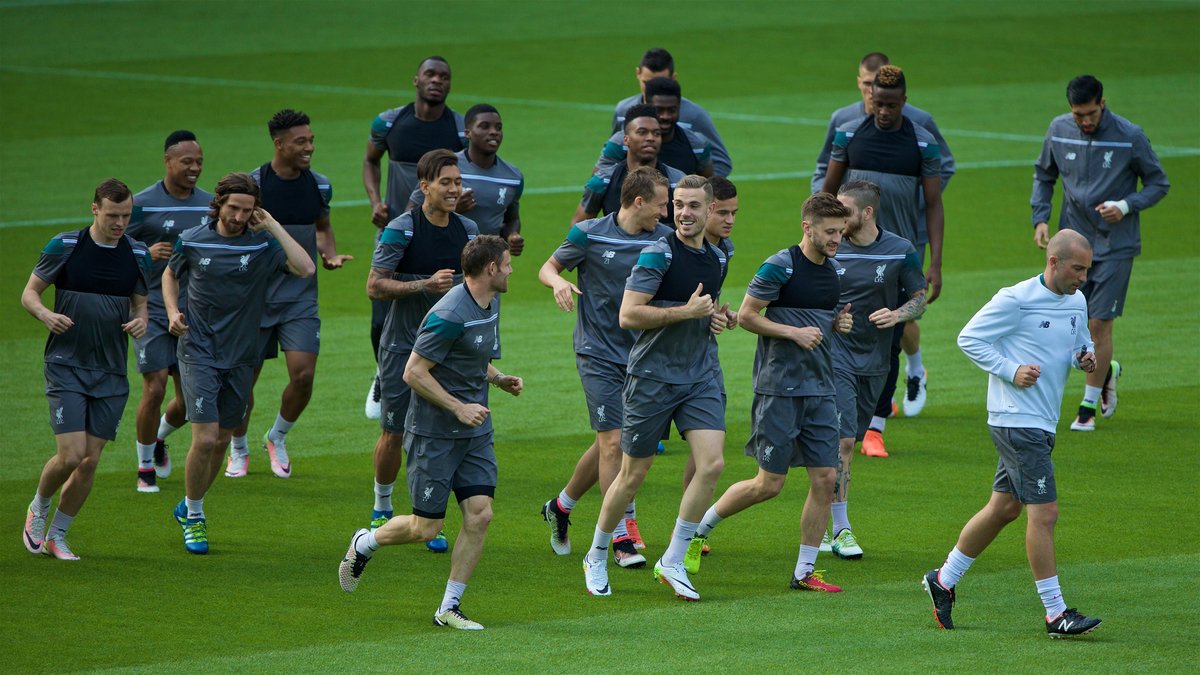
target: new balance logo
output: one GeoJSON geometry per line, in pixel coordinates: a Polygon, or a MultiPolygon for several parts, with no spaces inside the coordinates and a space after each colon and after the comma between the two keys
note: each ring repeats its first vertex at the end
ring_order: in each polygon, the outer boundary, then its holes
{"type": "Polygon", "coordinates": [[[483,343],[483,336],[481,335],[477,335],[473,343],[477,346],[483,343]]]}
{"type": "Polygon", "coordinates": [[[202,268],[206,268],[211,262],[211,258],[200,258],[199,263],[199,264],[202,268]]]}
{"type": "Polygon", "coordinates": [[[1050,327],[1050,322],[1048,321],[1042,321],[1039,325],[1039,327],[1045,329],[1050,327]]]}
{"type": "Polygon", "coordinates": [[[1057,630],[1064,632],[1069,631],[1074,622],[1063,619],[1059,623],[1057,630]]]}
{"type": "Polygon", "coordinates": [[[611,260],[615,257],[615,251],[611,250],[607,250],[601,256],[605,265],[609,264],[611,260]]]}
{"type": "Polygon", "coordinates": [[[1076,158],[1076,153],[1072,152],[1068,152],[1065,156],[1067,160],[1075,160],[1076,158]]]}
{"type": "Polygon", "coordinates": [[[174,226],[176,222],[172,219],[167,219],[163,224],[163,230],[168,233],[174,226]]]}

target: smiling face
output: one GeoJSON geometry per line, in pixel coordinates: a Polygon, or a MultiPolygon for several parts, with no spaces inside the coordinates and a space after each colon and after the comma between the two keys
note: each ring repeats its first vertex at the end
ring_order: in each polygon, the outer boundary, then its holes
{"type": "Polygon", "coordinates": [[[496,154],[503,140],[503,124],[498,113],[479,113],[472,120],[471,124],[466,131],[471,150],[477,153],[491,155],[496,154]]]}
{"type": "Polygon", "coordinates": [[[314,149],[314,136],[309,125],[301,125],[282,130],[273,142],[276,150],[276,157],[285,165],[298,172],[311,168],[311,160],[314,149]]]}
{"type": "Polygon", "coordinates": [[[802,221],[802,226],[806,240],[810,241],[813,248],[827,258],[834,257],[847,228],[847,218],[831,217],[814,217],[812,221],[802,221]]]}
{"type": "Polygon", "coordinates": [[[632,120],[627,120],[625,130],[624,142],[634,163],[640,165],[652,165],[657,159],[661,146],[661,131],[658,120],[652,117],[639,117],[632,120]]]}
{"type": "Polygon", "coordinates": [[[195,141],[183,141],[168,148],[164,155],[164,159],[166,168],[165,181],[169,186],[188,191],[194,189],[202,172],[203,160],[203,153],[199,144],[195,141]]]}
{"type": "Polygon", "coordinates": [[[426,204],[433,210],[449,213],[454,211],[461,193],[462,185],[461,174],[457,165],[448,165],[441,168],[435,180],[431,183],[424,180],[420,182],[420,188],[426,199],[426,204]]]}
{"type": "Polygon", "coordinates": [[[703,188],[684,188],[676,187],[673,197],[673,207],[676,229],[683,239],[693,239],[703,233],[714,206],[703,188]]]}

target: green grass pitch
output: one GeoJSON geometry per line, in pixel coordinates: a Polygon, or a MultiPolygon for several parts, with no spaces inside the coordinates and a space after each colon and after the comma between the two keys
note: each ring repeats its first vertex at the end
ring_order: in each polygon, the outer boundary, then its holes
{"type": "MultiPolygon", "coordinates": [[[[672,671],[732,668],[753,671],[1194,671],[1200,540],[1195,523],[1197,365],[1200,181],[1200,3],[1188,2],[725,2],[658,3],[504,2],[99,2],[0,0],[0,295],[9,317],[0,328],[0,523],[0,668],[8,672],[97,670],[210,671],[672,671]],[[590,435],[570,349],[573,316],[560,313],[535,273],[562,237],[617,100],[633,92],[636,61],[652,45],[672,50],[685,94],[711,110],[733,156],[742,205],[726,298],[736,304],[759,261],[799,238],[799,208],[830,111],[853,100],[857,58],[881,49],[908,73],[911,102],[934,113],[960,164],[946,196],[945,288],[922,322],[931,401],[922,416],[889,424],[889,460],[856,459],[851,516],[867,554],[863,561],[819,560],[845,594],[823,597],[788,591],[806,482],[797,475],[779,498],[723,523],[696,581],[704,602],[684,605],[642,571],[611,568],[613,598],[588,597],[578,564],[599,510],[598,494],[589,494],[573,513],[574,555],[552,555],[537,509],[560,489],[590,435]],[[121,436],[106,451],[91,498],[70,531],[79,564],[32,557],[18,544],[18,526],[53,442],[46,420],[40,359],[45,330],[21,310],[17,298],[43,244],[54,232],[86,225],[92,188],[111,174],[138,190],[161,177],[160,143],[173,128],[194,129],[206,150],[203,185],[271,158],[265,121],[283,106],[308,111],[318,140],[314,166],[333,180],[338,248],[358,258],[342,271],[320,273],[324,344],[313,403],[289,438],[295,477],[275,480],[260,450],[245,480],[218,479],[207,500],[212,554],[186,556],[169,509],[181,497],[186,428],[170,439],[177,468],[158,495],[135,494],[133,420],[140,384],[135,372],[121,436]],[[379,553],[353,596],[338,590],[334,570],[350,535],[369,516],[374,425],[361,416],[371,370],[365,285],[373,232],[359,174],[368,126],[375,113],[412,100],[411,77],[420,58],[436,52],[454,65],[453,108],[488,100],[502,111],[507,133],[501,154],[527,174],[522,223],[528,243],[503,306],[503,370],[526,377],[526,395],[493,399],[501,477],[489,541],[463,607],[489,630],[469,636],[430,626],[450,563],[416,545],[379,553]],[[1106,621],[1096,634],[1069,644],[1047,641],[1023,549],[1022,523],[1005,532],[962,581],[954,633],[936,631],[918,579],[942,560],[962,524],[986,500],[996,459],[985,428],[985,378],[953,345],[958,329],[995,290],[1036,273],[1042,264],[1028,225],[1031,166],[1050,118],[1065,111],[1064,83],[1084,71],[1103,79],[1110,108],[1146,128],[1173,184],[1170,196],[1144,216],[1145,251],[1135,266],[1127,315],[1116,324],[1117,355],[1126,368],[1118,414],[1089,436],[1061,432],[1055,456],[1060,490],[1059,567],[1067,602],[1106,621]]],[[[720,338],[730,395],[724,487],[754,473],[740,449],[747,435],[753,336],[741,331],[720,338]]],[[[676,439],[653,470],[637,502],[650,556],[660,554],[675,516],[685,449],[676,439]]],[[[263,374],[251,435],[259,437],[269,424],[286,374],[273,362],[263,374]]],[[[1083,385],[1075,373],[1063,409],[1068,419],[1083,385]]]]}

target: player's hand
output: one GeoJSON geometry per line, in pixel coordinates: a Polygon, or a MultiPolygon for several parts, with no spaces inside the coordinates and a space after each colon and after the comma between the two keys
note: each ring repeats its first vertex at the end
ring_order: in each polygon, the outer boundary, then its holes
{"type": "Polygon", "coordinates": [[[1105,202],[1095,207],[1095,210],[1099,213],[1106,223],[1113,224],[1117,223],[1123,219],[1125,215],[1115,203],[1105,202]]]}
{"type": "Polygon", "coordinates": [[[473,403],[460,405],[455,411],[455,417],[462,423],[470,427],[478,427],[484,423],[490,413],[489,409],[481,405],[473,403]]]}
{"type": "Polygon", "coordinates": [[[729,309],[729,304],[727,302],[723,308],[726,315],[726,330],[732,330],[738,327],[739,323],[738,318],[738,313],[729,309]]]}
{"type": "Polygon", "coordinates": [[[516,257],[521,255],[525,245],[525,241],[522,235],[518,232],[512,232],[507,236],[506,240],[509,245],[509,251],[512,257],[516,257]]]}
{"type": "Polygon", "coordinates": [[[1028,388],[1034,385],[1040,376],[1040,366],[1031,364],[1029,365],[1021,365],[1018,369],[1014,377],[1014,384],[1023,388],[1028,388]]]}
{"type": "Polygon", "coordinates": [[[574,296],[578,295],[582,295],[582,291],[574,284],[564,279],[558,278],[553,289],[553,296],[558,306],[565,312],[570,312],[574,310],[575,305],[574,296]]]}
{"type": "Polygon", "coordinates": [[[710,320],[710,330],[713,335],[718,335],[729,327],[729,320],[728,313],[729,305],[727,303],[711,314],[710,320]]]}
{"type": "Polygon", "coordinates": [[[703,284],[698,284],[695,290],[687,302],[683,307],[685,315],[689,318],[699,318],[712,315],[714,308],[714,304],[710,295],[701,295],[703,288],[703,284]]]}
{"type": "Polygon", "coordinates": [[[1096,360],[1096,356],[1094,352],[1086,352],[1083,356],[1078,359],[1080,369],[1087,373],[1091,373],[1095,371],[1097,365],[1096,360]]]}
{"type": "Polygon", "coordinates": [[[456,213],[465,214],[474,209],[476,205],[476,201],[473,190],[467,189],[463,189],[456,203],[455,209],[456,213]]]}
{"type": "Polygon", "coordinates": [[[886,308],[882,308],[869,315],[868,320],[877,328],[883,330],[894,326],[899,323],[896,311],[886,308]]]}
{"type": "Polygon", "coordinates": [[[145,319],[139,317],[123,324],[122,325],[122,329],[133,338],[139,339],[145,335],[147,328],[145,319]]]}
{"type": "Polygon", "coordinates": [[[797,328],[792,339],[800,348],[810,351],[814,350],[823,341],[823,333],[819,328],[810,326],[797,328]]]}
{"type": "Polygon", "coordinates": [[[931,264],[926,273],[927,289],[927,304],[931,304],[939,297],[942,286],[942,277],[940,265],[933,265],[931,264]]]}
{"type": "Polygon", "coordinates": [[[506,375],[501,375],[497,380],[497,387],[514,396],[519,396],[523,390],[523,379],[519,377],[506,375]]]}
{"type": "Polygon", "coordinates": [[[346,262],[354,260],[354,256],[350,255],[336,255],[327,257],[322,254],[322,262],[324,267],[329,270],[340,269],[343,265],[346,262]]]}
{"type": "Polygon", "coordinates": [[[1034,242],[1039,248],[1044,249],[1047,247],[1049,239],[1047,223],[1043,222],[1035,224],[1033,238],[1034,242]]]}
{"type": "Polygon", "coordinates": [[[453,271],[449,269],[442,269],[437,272],[425,280],[424,292],[436,294],[444,294],[453,287],[453,271]]]}
{"type": "Polygon", "coordinates": [[[41,319],[50,332],[56,335],[62,334],[75,325],[73,321],[70,317],[65,315],[51,312],[47,312],[41,319]]]}
{"type": "Polygon", "coordinates": [[[169,242],[158,242],[148,247],[151,258],[155,262],[169,259],[173,251],[173,245],[169,242]]]}
{"type": "Polygon", "coordinates": [[[183,312],[176,311],[170,318],[169,325],[169,332],[174,336],[179,337],[186,333],[188,329],[183,312]]]}
{"type": "Polygon", "coordinates": [[[845,335],[850,333],[853,327],[853,317],[850,312],[851,308],[851,303],[847,303],[837,314],[834,321],[834,330],[839,333],[845,335]]]}
{"type": "Polygon", "coordinates": [[[377,228],[382,229],[388,224],[389,220],[388,216],[389,212],[388,205],[384,202],[380,202],[372,207],[372,222],[377,228]]]}
{"type": "Polygon", "coordinates": [[[251,217],[248,226],[250,230],[257,232],[262,231],[273,231],[273,228],[279,226],[279,223],[273,218],[269,212],[262,208],[257,207],[251,217]]]}

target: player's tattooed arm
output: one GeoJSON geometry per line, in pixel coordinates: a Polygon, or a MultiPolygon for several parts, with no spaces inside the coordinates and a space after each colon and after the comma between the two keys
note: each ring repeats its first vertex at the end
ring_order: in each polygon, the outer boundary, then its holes
{"type": "Polygon", "coordinates": [[[914,294],[909,301],[896,310],[898,318],[898,323],[913,320],[918,318],[924,313],[927,303],[927,295],[925,290],[921,290],[914,294]]]}

